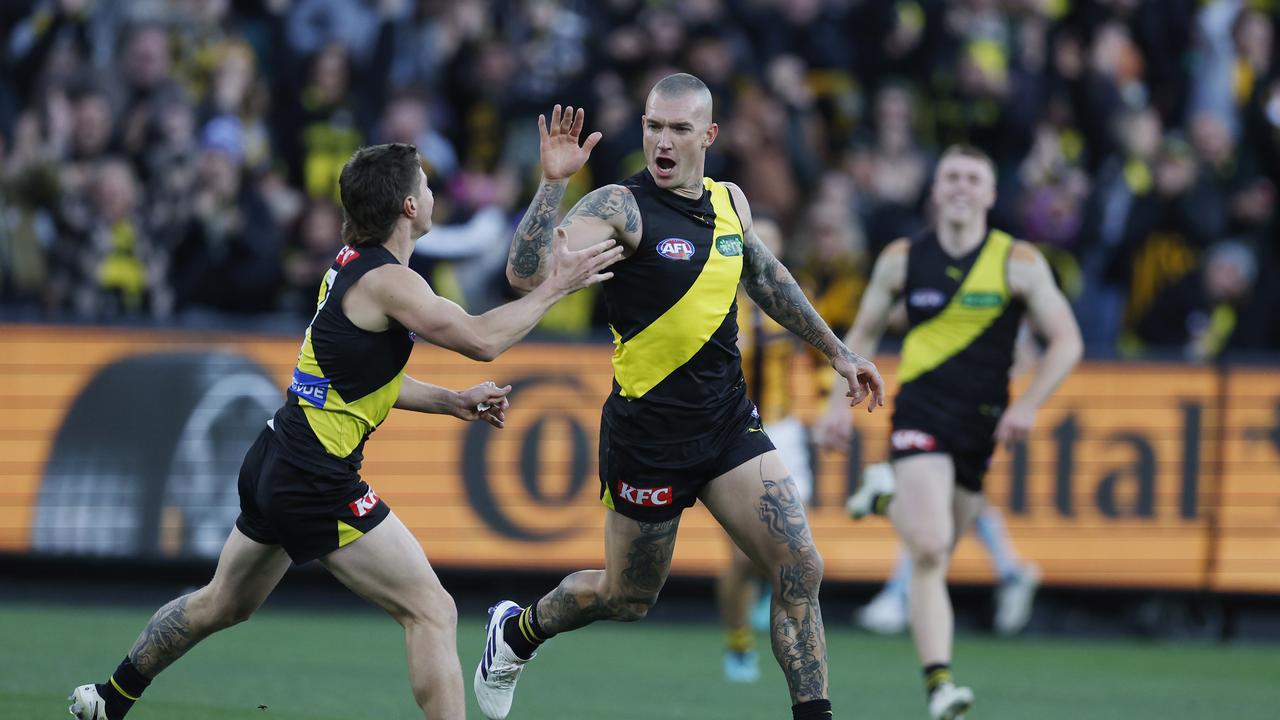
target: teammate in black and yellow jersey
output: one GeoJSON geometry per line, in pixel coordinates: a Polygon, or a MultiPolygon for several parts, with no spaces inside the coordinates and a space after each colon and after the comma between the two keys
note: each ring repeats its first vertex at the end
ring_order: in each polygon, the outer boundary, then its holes
{"type": "Polygon", "coordinates": [[[425,717],[459,720],[466,716],[462,679],[456,648],[456,608],[440,584],[415,537],[359,475],[364,443],[394,407],[504,425],[509,388],[489,382],[455,392],[404,375],[414,336],[479,360],[490,360],[522,338],[561,296],[611,277],[599,271],[619,258],[622,248],[609,240],[575,252],[555,242],[549,280],[523,299],[475,317],[435,293],[407,264],[417,239],[430,229],[433,198],[415,146],[398,144],[362,148],[344,165],[339,182],[344,209],[343,246],[321,284],[316,314],[306,332],[286,400],[247,453],[239,478],[241,512],[221,553],[213,579],[207,586],[174,600],[157,611],[119,667],[105,683],[84,685],[73,690],[71,713],[81,720],[121,720],[154,677],[204,637],[248,618],[273,590],[291,563],[319,559],[343,584],[387,610],[405,629],[412,689],[425,717]]]}
{"type": "MultiPolygon", "coordinates": [[[[1026,439],[1039,408],[1080,359],[1082,344],[1074,316],[1038,250],[986,225],[986,214],[995,201],[994,167],[985,153],[966,146],[952,146],[942,154],[931,191],[938,216],[933,230],[914,238],[895,240],[879,256],[847,341],[859,347],[876,348],[897,297],[905,300],[909,327],[902,351],[891,438],[892,474],[876,474],[877,478],[896,478],[896,485],[868,486],[858,492],[853,514],[881,513],[890,517],[913,560],[909,598],[912,634],[924,671],[930,714],[935,720],[960,718],[973,702],[972,690],[955,685],[950,669],[954,620],[944,580],[954,542],[968,530],[982,506],[982,481],[997,443],[1013,443],[1026,439]],[[1026,392],[1010,405],[1008,388],[1016,338],[1024,313],[1033,328],[1048,344],[1026,392]]],[[[847,448],[851,416],[833,399],[817,430],[820,441],[831,448],[847,448]]]]}
{"type": "MultiPolygon", "coordinates": [[[[554,232],[577,248],[615,237],[627,250],[603,291],[615,340],[613,390],[603,408],[599,452],[602,502],[605,506],[605,569],[578,571],[527,609],[505,600],[492,609],[484,653],[473,682],[480,709],[490,718],[506,718],[518,675],[541,641],[601,619],[637,621],[652,607],[669,571],[681,511],[700,499],[740,546],[772,578],[772,647],[787,679],[795,718],[830,718],[825,640],[818,599],[822,568],[797,491],[746,394],[736,343],[736,291],[739,285],[778,322],[822,350],[846,382],[854,404],[871,394],[870,407],[879,404],[883,384],[873,364],[849,351],[815,311],[789,273],[758,240],[747,200],[736,186],[704,177],[705,153],[717,136],[709,90],[692,75],[676,74],[659,81],[649,94],[641,122],[647,169],[617,185],[604,186],[585,195],[554,232]]],[[[600,136],[594,133],[579,147],[584,114],[554,108],[548,129],[540,117],[543,181],[515,236],[507,276],[518,289],[536,289],[545,278],[547,249],[567,178],[581,167],[600,136]]]]}

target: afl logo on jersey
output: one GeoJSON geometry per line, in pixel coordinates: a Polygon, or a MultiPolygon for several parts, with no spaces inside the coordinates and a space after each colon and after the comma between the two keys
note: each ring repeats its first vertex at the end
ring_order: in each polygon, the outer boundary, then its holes
{"type": "Polygon", "coordinates": [[[660,255],[670,260],[679,260],[688,261],[692,259],[695,251],[695,247],[690,241],[680,238],[667,238],[660,241],[657,245],[657,250],[660,255]]]}
{"type": "Polygon", "coordinates": [[[917,289],[910,293],[908,300],[909,306],[916,308],[936,308],[941,307],[946,304],[947,298],[945,294],[940,291],[933,289],[917,289]]]}

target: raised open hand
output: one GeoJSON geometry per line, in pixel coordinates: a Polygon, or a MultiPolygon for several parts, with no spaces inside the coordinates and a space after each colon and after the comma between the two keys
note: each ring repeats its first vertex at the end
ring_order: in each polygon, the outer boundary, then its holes
{"type": "Polygon", "coordinates": [[[585,124],[585,114],[582,108],[565,107],[562,112],[561,105],[556,104],[552,110],[550,124],[542,114],[538,119],[542,171],[546,180],[554,181],[568,179],[584,166],[592,150],[602,137],[600,132],[592,132],[580,146],[580,136],[585,124]]]}

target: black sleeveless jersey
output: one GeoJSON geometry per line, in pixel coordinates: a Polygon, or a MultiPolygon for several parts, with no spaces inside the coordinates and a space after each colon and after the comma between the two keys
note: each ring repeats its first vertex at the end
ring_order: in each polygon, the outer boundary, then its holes
{"type": "Polygon", "coordinates": [[[383,332],[368,332],[353,325],[341,308],[345,292],[368,271],[399,261],[381,244],[342,248],[320,286],[317,311],[305,335],[284,406],[275,414],[274,427],[288,462],[321,475],[351,475],[361,466],[363,445],[369,434],[385,419],[398,396],[413,342],[412,333],[397,325],[383,332]]]}
{"type": "Polygon", "coordinates": [[[993,228],[980,246],[962,258],[953,258],[944,251],[932,230],[911,240],[904,293],[910,326],[904,341],[899,369],[900,389],[896,404],[932,409],[957,418],[974,417],[998,418],[1008,401],[1009,372],[1012,365],[1015,341],[1025,308],[1022,302],[1010,296],[1007,279],[1007,263],[1014,240],[1007,234],[993,228]]]}
{"type": "Polygon", "coordinates": [[[604,406],[603,421],[629,437],[657,441],[686,439],[709,433],[740,408],[746,394],[737,342],[736,292],[743,269],[743,229],[726,186],[704,177],[704,194],[696,200],[657,187],[647,169],[621,183],[635,197],[642,220],[642,236],[634,254],[610,267],[615,276],[602,286],[615,345],[613,391],[604,406]]]}

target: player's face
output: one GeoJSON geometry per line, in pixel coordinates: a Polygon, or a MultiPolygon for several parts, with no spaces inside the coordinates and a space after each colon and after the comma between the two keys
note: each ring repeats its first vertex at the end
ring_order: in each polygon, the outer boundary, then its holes
{"type": "Polygon", "coordinates": [[[983,219],[995,201],[995,185],[993,172],[989,165],[982,159],[960,155],[948,155],[942,161],[937,171],[932,190],[932,198],[939,212],[940,220],[951,223],[973,223],[983,219]]]}
{"type": "Polygon", "coordinates": [[[411,219],[412,227],[415,237],[424,234],[430,230],[432,225],[432,214],[434,203],[434,197],[429,187],[425,173],[420,168],[419,175],[419,190],[414,196],[417,210],[416,215],[411,219]]]}
{"type": "Polygon", "coordinates": [[[645,114],[642,118],[644,150],[648,169],[660,188],[676,188],[696,185],[701,187],[705,150],[713,143],[719,128],[711,121],[707,97],[694,93],[684,93],[672,96],[651,95],[647,101],[645,114]]]}

